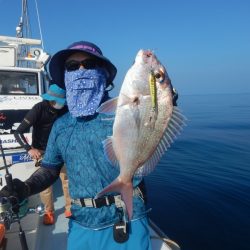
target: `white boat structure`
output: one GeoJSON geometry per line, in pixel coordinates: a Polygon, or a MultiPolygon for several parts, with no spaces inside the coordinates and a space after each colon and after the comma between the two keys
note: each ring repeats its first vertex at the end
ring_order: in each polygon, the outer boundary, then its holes
{"type": "MultiPolygon", "coordinates": [[[[25,180],[36,170],[34,162],[15,140],[13,133],[20,123],[27,112],[38,102],[42,100],[40,96],[47,91],[49,82],[48,74],[45,67],[50,57],[43,49],[43,44],[42,39],[33,39],[27,34],[29,21],[28,22],[27,0],[22,0],[22,14],[19,24],[16,29],[16,37],[0,36],[0,138],[2,147],[4,150],[4,156],[0,151],[0,190],[6,183],[5,177],[7,168],[9,173],[14,178],[25,180]]],[[[7,219],[5,211],[6,209],[0,202],[0,224],[6,224],[6,231],[5,238],[1,241],[0,249],[11,250],[50,250],[55,249],[66,250],[67,242],[67,233],[68,221],[64,216],[64,199],[59,187],[54,190],[56,214],[56,221],[55,225],[49,226],[42,225],[42,214],[27,212],[27,207],[35,207],[41,203],[39,195],[35,195],[29,198],[28,202],[25,206],[25,216],[22,217],[19,225],[10,215],[7,219]],[[22,243],[20,234],[25,235],[26,244],[22,243]]],[[[176,243],[172,241],[150,220],[150,230],[152,246],[152,250],[179,250],[180,248],[176,243]]],[[[27,131],[26,136],[31,143],[31,131],[27,131]]],[[[55,186],[60,186],[56,182],[55,186]]]]}
{"type": "MultiPolygon", "coordinates": [[[[6,153],[6,160],[8,164],[12,164],[31,161],[24,149],[22,149],[15,139],[13,134],[15,130],[19,125],[25,115],[34,105],[42,100],[41,95],[47,91],[49,80],[45,65],[49,60],[50,56],[43,50],[43,44],[42,39],[30,39],[30,24],[28,14],[27,0],[22,0],[22,14],[18,25],[16,28],[16,37],[4,36],[0,35],[0,137],[2,145],[6,153]]],[[[28,141],[31,141],[31,131],[27,131],[25,135],[28,141]]],[[[0,184],[4,184],[4,179],[3,179],[0,171],[0,184]]],[[[2,158],[0,156],[0,164],[3,164],[2,158]]]]}

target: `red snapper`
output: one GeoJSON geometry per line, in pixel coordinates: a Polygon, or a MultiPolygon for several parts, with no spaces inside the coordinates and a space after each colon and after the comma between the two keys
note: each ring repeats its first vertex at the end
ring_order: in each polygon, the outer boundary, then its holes
{"type": "Polygon", "coordinates": [[[149,174],[155,167],[162,156],[169,147],[176,135],[180,133],[185,122],[185,118],[180,112],[176,106],[173,106],[173,89],[165,67],[160,62],[152,51],[146,50],[140,50],[136,56],[135,61],[131,68],[127,72],[118,97],[110,100],[101,105],[98,112],[109,113],[115,111],[115,118],[113,126],[113,135],[104,141],[104,147],[105,153],[112,164],[119,167],[120,173],[118,177],[109,185],[96,195],[99,197],[109,192],[119,192],[126,206],[129,219],[133,218],[132,217],[133,204],[132,200],[133,192],[132,180],[134,175],[144,176],[149,174]]]}

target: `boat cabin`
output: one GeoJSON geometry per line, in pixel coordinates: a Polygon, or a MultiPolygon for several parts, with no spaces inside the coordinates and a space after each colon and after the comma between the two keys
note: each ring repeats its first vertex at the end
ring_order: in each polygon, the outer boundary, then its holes
{"type": "MultiPolygon", "coordinates": [[[[42,100],[41,95],[46,92],[49,84],[49,78],[45,68],[50,56],[40,48],[41,40],[10,37],[4,36],[0,36],[0,139],[6,155],[7,164],[13,164],[25,161],[30,161],[30,158],[17,142],[13,134],[15,130],[19,125],[28,111],[37,103],[42,100]]],[[[27,131],[25,135],[27,139],[31,142],[31,131],[27,131]]],[[[3,166],[2,157],[0,157],[0,166],[3,166]]]]}

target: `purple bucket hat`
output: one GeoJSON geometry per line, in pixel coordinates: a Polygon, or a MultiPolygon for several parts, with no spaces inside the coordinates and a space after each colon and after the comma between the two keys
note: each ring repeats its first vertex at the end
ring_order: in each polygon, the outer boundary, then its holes
{"type": "Polygon", "coordinates": [[[92,43],[85,41],[80,41],[72,44],[67,47],[67,49],[62,50],[58,52],[53,56],[52,57],[49,64],[49,70],[52,80],[58,84],[61,88],[65,89],[64,76],[64,70],[65,72],[64,66],[65,62],[69,56],[76,52],[84,52],[93,56],[97,58],[103,62],[105,67],[109,74],[109,76],[107,82],[107,86],[111,85],[116,75],[117,71],[116,67],[110,62],[110,60],[103,56],[101,49],[96,45],[92,43]]]}

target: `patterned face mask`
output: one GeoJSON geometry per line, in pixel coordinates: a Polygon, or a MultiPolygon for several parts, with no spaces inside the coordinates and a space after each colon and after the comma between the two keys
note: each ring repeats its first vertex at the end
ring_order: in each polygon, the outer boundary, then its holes
{"type": "Polygon", "coordinates": [[[73,117],[78,117],[87,116],[95,114],[96,110],[99,106],[104,94],[106,83],[107,76],[105,70],[100,68],[95,69],[81,69],[73,71],[65,71],[65,76],[66,98],[69,111],[73,117]]]}

